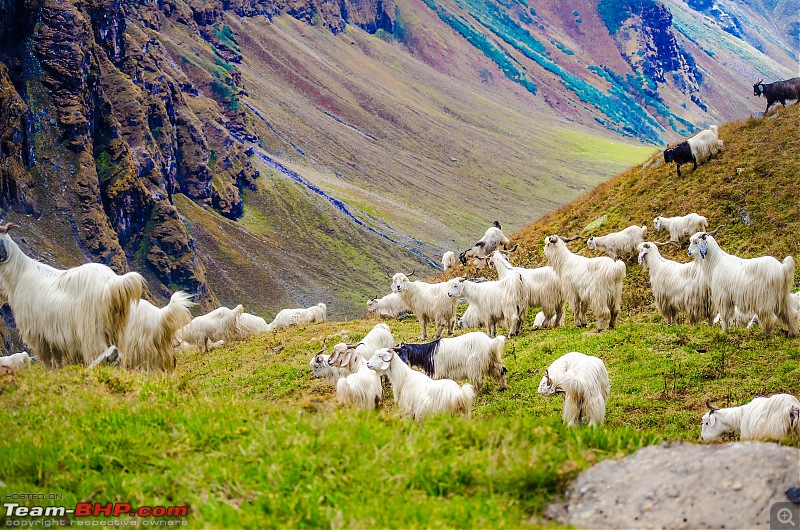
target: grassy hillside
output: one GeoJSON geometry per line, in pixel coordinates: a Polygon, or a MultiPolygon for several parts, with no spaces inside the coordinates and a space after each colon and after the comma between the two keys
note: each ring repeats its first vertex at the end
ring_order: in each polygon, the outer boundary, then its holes
{"type": "MultiPolygon", "coordinates": [[[[188,506],[192,526],[287,527],[514,527],[546,524],[541,513],[549,501],[560,496],[576,473],[602,459],[619,457],[660,440],[696,441],[707,398],[723,405],[741,404],[756,395],[784,392],[800,394],[800,340],[735,328],[727,336],[708,326],[666,325],[652,308],[638,264],[629,266],[623,317],[617,329],[599,334],[567,325],[562,329],[525,333],[507,342],[508,390],[501,392],[491,383],[476,400],[471,419],[440,417],[418,423],[398,415],[387,387],[382,408],[372,413],[349,411],[336,404],[333,389],[313,377],[307,362],[323,341],[358,340],[376,323],[370,320],[317,324],[256,337],[203,355],[197,352],[180,355],[176,372],[168,377],[101,369],[70,368],[46,373],[40,365],[16,375],[0,375],[0,418],[5,434],[0,441],[0,482],[6,492],[62,493],[67,503],[85,501],[188,506]],[[603,358],[613,385],[604,427],[567,429],[560,422],[561,398],[543,398],[535,392],[546,365],[572,349],[603,358]]],[[[721,157],[676,180],[673,167],[654,165],[634,169],[516,235],[527,263],[539,262],[539,241],[549,232],[573,233],[607,213],[601,232],[661,214],[695,210],[729,227],[718,238],[724,247],[743,255],[795,253],[797,201],[793,183],[798,171],[796,127],[800,106],[794,106],[775,117],[726,126],[720,131],[728,149],[721,157]],[[741,207],[746,207],[752,222],[748,227],[739,221],[741,207]]],[[[396,340],[417,340],[421,331],[414,319],[390,323],[396,340]]]]}

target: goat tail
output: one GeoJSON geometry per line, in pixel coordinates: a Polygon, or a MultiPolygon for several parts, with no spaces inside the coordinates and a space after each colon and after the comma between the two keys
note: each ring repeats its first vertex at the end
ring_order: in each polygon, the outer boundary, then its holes
{"type": "Polygon", "coordinates": [[[105,324],[110,335],[109,339],[112,344],[116,343],[127,322],[132,305],[138,303],[143,294],[146,283],[143,277],[139,273],[132,272],[112,278],[106,283],[103,293],[103,301],[107,311],[105,324]]]}
{"type": "Polygon", "coordinates": [[[506,341],[506,337],[503,335],[497,335],[493,340],[494,343],[491,352],[492,354],[491,361],[494,365],[502,367],[503,363],[502,356],[504,349],[506,341]]]}
{"type": "Polygon", "coordinates": [[[182,328],[191,322],[192,318],[190,308],[196,305],[191,299],[191,295],[182,291],[176,291],[171,297],[169,304],[162,310],[161,319],[161,328],[163,333],[168,336],[169,343],[175,337],[182,328]]]}
{"type": "Polygon", "coordinates": [[[625,278],[626,274],[626,266],[623,260],[616,260],[614,266],[615,264],[615,273],[614,278],[616,281],[620,281],[625,278]]]}
{"type": "Polygon", "coordinates": [[[466,417],[470,417],[470,413],[475,397],[476,393],[473,386],[469,383],[465,383],[461,388],[461,395],[458,400],[458,407],[459,411],[463,413],[466,417]]]}

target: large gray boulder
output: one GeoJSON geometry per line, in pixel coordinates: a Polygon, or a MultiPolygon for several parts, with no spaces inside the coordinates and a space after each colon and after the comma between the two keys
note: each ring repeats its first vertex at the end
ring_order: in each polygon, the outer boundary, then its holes
{"type": "Polygon", "coordinates": [[[584,528],[770,528],[770,508],[777,502],[787,502],[786,489],[800,485],[800,449],[762,442],[741,442],[721,445],[698,445],[687,443],[667,443],[642,449],[620,461],[606,460],[581,473],[568,489],[566,501],[551,505],[544,514],[562,523],[584,528]]]}

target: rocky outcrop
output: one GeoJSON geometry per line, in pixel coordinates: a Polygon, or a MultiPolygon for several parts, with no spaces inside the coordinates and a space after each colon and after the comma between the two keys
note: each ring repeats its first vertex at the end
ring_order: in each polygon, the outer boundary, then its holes
{"type": "Polygon", "coordinates": [[[549,506],[545,514],[563,524],[583,528],[770,528],[770,511],[775,503],[788,501],[785,493],[790,487],[795,486],[800,475],[800,449],[767,443],[746,442],[706,446],[682,443],[669,443],[642,449],[620,461],[606,460],[583,472],[569,487],[565,502],[549,506]]]}
{"type": "Polygon", "coordinates": [[[233,220],[242,214],[241,189],[253,186],[257,175],[243,141],[256,141],[239,100],[244,90],[236,65],[242,61],[235,33],[223,22],[227,10],[242,16],[289,14],[339,33],[350,22],[373,32],[381,28],[391,33],[394,4],[383,0],[326,2],[197,1],[124,3],[118,0],[105,0],[88,4],[76,0],[20,2],[0,0],[0,43],[4,43],[0,67],[0,206],[3,210],[35,215],[40,223],[53,222],[57,215],[65,216],[87,259],[106,263],[122,273],[132,265],[158,281],[150,289],[165,296],[177,286],[213,298],[205,283],[203,266],[171,200],[179,192],[233,220]],[[166,43],[161,32],[176,32],[209,53],[202,57],[166,43]]]}

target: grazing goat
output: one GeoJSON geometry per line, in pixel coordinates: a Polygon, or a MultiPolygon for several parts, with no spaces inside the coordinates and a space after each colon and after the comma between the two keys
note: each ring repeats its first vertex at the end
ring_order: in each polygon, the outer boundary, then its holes
{"type": "Polygon", "coordinates": [[[666,148],[663,153],[665,163],[676,162],[677,176],[681,178],[680,166],[683,164],[692,163],[695,171],[697,167],[697,161],[688,142],[685,141],[673,147],[666,148]]]}
{"type": "Polygon", "coordinates": [[[142,296],[145,284],[141,275],[131,272],[121,276],[105,265],[91,263],[65,270],[60,270],[36,261],[24,254],[8,233],[16,224],[0,225],[0,278],[22,339],[30,348],[32,353],[50,369],[73,364],[91,364],[99,355],[120,345],[132,309],[142,296]]]}
{"type": "Polygon", "coordinates": [[[392,278],[392,291],[398,294],[404,303],[418,318],[422,328],[422,338],[427,339],[427,325],[430,320],[437,327],[436,338],[440,338],[446,326],[448,334],[452,334],[456,319],[456,310],[458,299],[448,296],[449,289],[457,281],[453,280],[432,284],[420,281],[411,282],[405,274],[397,273],[392,278]]]}
{"type": "Polygon", "coordinates": [[[272,331],[264,318],[244,312],[240,317],[239,322],[240,338],[244,338],[250,335],[272,331]]]}
{"type": "Polygon", "coordinates": [[[35,358],[31,358],[28,352],[21,352],[5,356],[0,356],[0,367],[4,367],[9,368],[15,371],[18,371],[29,367],[31,363],[35,361],[35,358]]]}
{"type": "Polygon", "coordinates": [[[520,273],[512,273],[498,281],[489,281],[478,283],[468,281],[464,278],[456,278],[448,291],[447,295],[457,300],[461,296],[465,297],[471,306],[475,307],[478,314],[478,319],[486,323],[487,333],[493,338],[496,333],[497,322],[505,322],[508,326],[510,336],[518,335],[522,325],[521,315],[528,308],[525,304],[524,279],[520,273]]]}
{"type": "MultiPolygon", "coordinates": [[[[472,306],[468,306],[463,315],[458,320],[458,326],[460,329],[477,328],[485,326],[486,322],[480,318],[482,316],[476,307],[472,306]]],[[[506,324],[503,322],[497,322],[502,325],[506,324]]]]}
{"type": "Polygon", "coordinates": [[[800,77],[795,77],[787,80],[779,81],[768,84],[764,84],[762,79],[753,85],[754,96],[760,97],[762,95],[766,98],[767,105],[764,112],[765,114],[773,103],[779,102],[785,107],[788,100],[796,100],[800,101],[800,77]]]}
{"type": "Polygon", "coordinates": [[[364,360],[369,359],[377,349],[392,347],[394,344],[394,339],[389,326],[384,323],[379,323],[358,343],[354,345],[353,344],[339,343],[334,348],[334,352],[330,357],[328,363],[332,365],[337,365],[344,366],[350,364],[352,356],[359,357],[364,360]]]}
{"type": "Polygon", "coordinates": [[[227,341],[237,340],[240,336],[239,319],[243,312],[243,306],[239,305],[232,310],[226,307],[220,307],[205,315],[196,317],[187,325],[178,332],[177,339],[199,347],[205,354],[209,349],[209,343],[222,340],[227,341]]]}
{"type": "Polygon", "coordinates": [[[412,312],[405,304],[398,293],[393,292],[381,298],[373,297],[367,303],[368,312],[373,313],[377,313],[382,318],[392,318],[399,319],[412,312]]]}
{"type": "Polygon", "coordinates": [[[492,338],[482,332],[472,332],[453,338],[445,338],[423,344],[403,344],[393,348],[406,364],[423,369],[428,376],[437,379],[468,379],[477,391],[481,390],[485,376],[498,380],[501,390],[505,390],[507,369],[503,365],[502,356],[506,339],[503,335],[492,338]]]}
{"type": "Polygon", "coordinates": [[[498,249],[502,243],[504,249],[510,241],[502,232],[500,222],[494,221],[493,226],[488,229],[482,238],[469,249],[461,253],[459,257],[462,265],[466,265],[468,259],[474,258],[480,268],[485,263],[487,257],[493,252],[498,249]]]}
{"type": "Polygon", "coordinates": [[[670,240],[678,243],[682,243],[695,233],[707,230],[708,226],[708,222],[705,217],[694,213],[690,213],[684,216],[668,217],[657,216],[654,220],[654,230],[657,232],[663,229],[669,230],[670,240]]]}
{"type": "Polygon", "coordinates": [[[566,247],[566,242],[577,238],[568,239],[554,234],[545,238],[544,253],[560,280],[564,296],[571,306],[577,328],[586,326],[586,311],[591,308],[597,319],[597,332],[609,327],[613,328],[621,308],[622,284],[627,270],[623,261],[615,261],[607,257],[588,258],[573,253],[566,247]]]}
{"type": "Polygon", "coordinates": [[[724,146],[724,142],[718,139],[718,126],[712,125],[707,129],[700,132],[688,140],[688,141],[697,164],[701,164],[721,151],[724,146]]]}
{"type": "Polygon", "coordinates": [[[327,315],[326,304],[320,303],[315,306],[307,308],[290,308],[281,310],[274,319],[268,326],[270,331],[285,328],[294,325],[299,325],[317,322],[325,322],[327,315]]]}
{"type": "Polygon", "coordinates": [[[190,309],[194,305],[189,294],[177,290],[172,296],[169,303],[164,308],[159,308],[145,300],[141,300],[132,306],[130,315],[119,348],[121,356],[121,366],[128,369],[151,371],[171,372],[176,366],[174,339],[177,333],[192,320],[190,309]]]}
{"type": "Polygon", "coordinates": [[[720,314],[722,331],[726,332],[737,307],[745,314],[756,315],[765,335],[769,336],[775,327],[776,315],[779,322],[787,327],[790,337],[797,336],[798,326],[797,313],[791,292],[794,281],[795,262],[791,256],[786,257],[782,264],[776,259],[770,256],[747,259],[728,254],[721,249],[713,237],[720,228],[711,232],[701,232],[691,236],[688,251],[689,257],[700,257],[704,278],[709,286],[712,302],[720,314]]]}
{"type": "Polygon", "coordinates": [[[602,360],[593,356],[588,356],[579,352],[571,352],[562,356],[550,365],[540,383],[538,393],[547,396],[551,396],[557,393],[564,393],[565,397],[563,413],[563,419],[570,427],[580,425],[582,419],[586,419],[589,425],[597,425],[604,421],[606,404],[610,394],[610,383],[606,369],[602,360]]]}
{"type": "Polygon", "coordinates": [[[644,235],[647,230],[646,224],[640,227],[634,225],[628,227],[621,231],[602,236],[591,236],[587,241],[588,250],[605,252],[613,261],[620,257],[631,258],[637,254],[637,246],[644,241],[644,235]]]}
{"type": "Polygon", "coordinates": [[[558,321],[555,315],[549,319],[548,319],[543,311],[539,311],[535,316],[534,321],[532,325],[532,329],[538,329],[553,328],[558,326],[558,321]]]}
{"type": "Polygon", "coordinates": [[[552,267],[548,266],[533,269],[512,266],[508,259],[507,254],[514,251],[516,246],[509,251],[497,250],[493,253],[490,262],[497,271],[498,278],[502,279],[514,272],[521,274],[524,280],[524,308],[521,312],[520,317],[523,321],[528,307],[541,307],[546,319],[552,322],[553,327],[559,326],[563,323],[564,307],[564,298],[559,278],[552,267]]]}
{"type": "Polygon", "coordinates": [[[366,361],[357,355],[349,356],[346,363],[340,365],[331,361],[331,357],[338,356],[342,361],[342,353],[350,349],[347,344],[341,343],[334,346],[334,355],[323,354],[324,344],[322,350],[313,356],[310,363],[315,376],[324,380],[328,383],[336,386],[337,399],[342,403],[348,405],[353,405],[364,410],[371,410],[378,407],[382,398],[382,388],[380,377],[366,366],[366,361]]]}
{"type": "Polygon", "coordinates": [[[455,254],[451,251],[448,251],[443,254],[442,262],[443,270],[446,270],[457,265],[455,254]]]}
{"type": "Polygon", "coordinates": [[[476,393],[470,383],[460,386],[451,379],[434,380],[422,373],[414,370],[401,360],[395,351],[387,348],[383,348],[376,351],[372,358],[367,362],[367,366],[379,375],[386,374],[392,386],[395,402],[402,413],[411,415],[418,420],[433,414],[442,413],[461,414],[469,418],[472,404],[476,393]]]}
{"type": "Polygon", "coordinates": [[[713,315],[709,288],[704,279],[701,263],[696,259],[688,263],[680,263],[663,258],[657,247],[667,243],[646,242],[639,245],[639,264],[649,272],[649,277],[657,311],[667,320],[670,325],[674,324],[676,315],[680,312],[687,312],[690,322],[694,325],[704,320],[711,324],[713,315]]]}
{"type": "Polygon", "coordinates": [[[768,398],[764,397],[758,397],[746,404],[738,407],[722,408],[717,407],[708,402],[709,411],[702,416],[701,438],[704,442],[715,441],[725,434],[740,434],[740,440],[771,440],[787,442],[794,440],[800,440],[800,401],[792,395],[786,394],[777,394],[768,398]]]}

